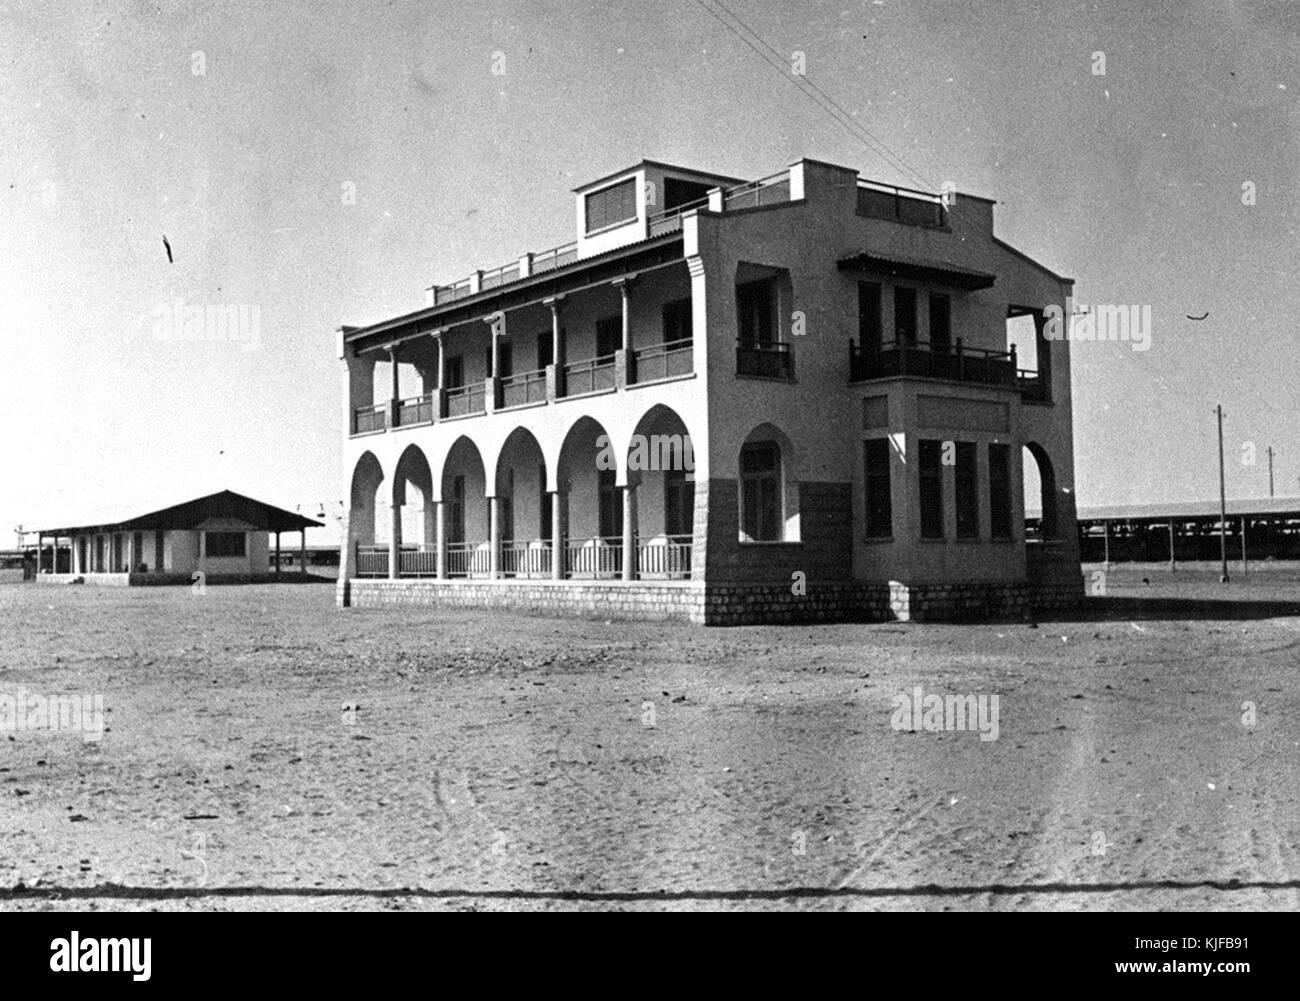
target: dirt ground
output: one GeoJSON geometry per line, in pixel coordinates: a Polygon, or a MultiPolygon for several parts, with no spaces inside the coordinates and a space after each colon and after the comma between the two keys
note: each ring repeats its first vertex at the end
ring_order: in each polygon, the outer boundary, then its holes
{"type": "Polygon", "coordinates": [[[1300,890],[1300,574],[1283,569],[1219,585],[1214,573],[1133,568],[1109,574],[1107,593],[1069,621],[970,625],[889,624],[715,629],[426,610],[337,610],[332,585],[121,589],[0,582],[0,693],[102,694],[108,726],[100,741],[49,730],[0,733],[0,909],[159,909],[1298,909],[1300,890]],[[978,730],[895,729],[893,697],[919,686],[928,694],[999,696],[998,739],[981,741],[978,730]]]}

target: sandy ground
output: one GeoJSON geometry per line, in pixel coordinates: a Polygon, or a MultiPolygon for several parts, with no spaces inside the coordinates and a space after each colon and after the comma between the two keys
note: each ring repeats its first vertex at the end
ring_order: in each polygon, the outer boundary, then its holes
{"type": "Polygon", "coordinates": [[[1300,901],[1300,575],[1261,572],[1224,590],[1208,572],[1112,571],[1106,595],[1073,621],[952,626],[901,624],[712,629],[457,612],[336,610],[332,585],[121,589],[0,583],[0,692],[103,694],[108,731],[96,742],[71,732],[0,732],[0,908],[315,909],[795,908],[802,909],[1298,909],[1300,901]],[[892,698],[919,685],[927,693],[999,696],[999,738],[984,742],[977,731],[894,730],[892,698]],[[1255,704],[1255,724],[1243,724],[1244,702],[1255,704]]]}

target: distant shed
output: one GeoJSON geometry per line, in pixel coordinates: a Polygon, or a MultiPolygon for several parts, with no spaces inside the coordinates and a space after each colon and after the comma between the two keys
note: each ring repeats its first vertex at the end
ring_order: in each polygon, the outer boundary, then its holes
{"type": "MultiPolygon", "coordinates": [[[[136,584],[190,582],[197,573],[212,582],[278,577],[281,533],[299,532],[300,552],[306,552],[306,529],[323,523],[227,490],[168,507],[123,519],[37,529],[37,580],[60,581],[79,576],[89,583],[136,584]],[[267,574],[270,557],[269,535],[275,535],[276,574],[267,574]],[[52,572],[66,563],[71,573],[63,574],[52,572]],[[60,547],[69,551],[71,557],[59,558],[60,547]]],[[[306,560],[300,560],[300,572],[306,574],[306,560]]]]}

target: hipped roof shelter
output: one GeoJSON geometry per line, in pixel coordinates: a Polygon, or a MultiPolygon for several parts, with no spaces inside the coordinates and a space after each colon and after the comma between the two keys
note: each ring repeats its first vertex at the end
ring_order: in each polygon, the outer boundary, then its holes
{"type": "Polygon", "coordinates": [[[212,519],[230,519],[244,522],[258,529],[274,533],[303,530],[309,527],[322,527],[323,523],[228,490],[223,491],[152,512],[122,519],[97,521],[73,525],[38,529],[40,535],[63,536],[88,533],[157,530],[193,530],[212,519]]]}

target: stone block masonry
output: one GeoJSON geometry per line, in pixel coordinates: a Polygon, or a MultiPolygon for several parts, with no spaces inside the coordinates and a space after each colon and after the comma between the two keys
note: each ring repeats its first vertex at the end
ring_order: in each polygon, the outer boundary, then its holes
{"type": "MultiPolygon", "coordinates": [[[[1008,582],[911,584],[896,582],[866,582],[808,583],[807,594],[795,595],[788,584],[714,584],[651,582],[623,582],[435,581],[424,579],[354,579],[348,583],[346,603],[359,608],[421,606],[510,610],[522,614],[641,621],[672,621],[714,626],[764,624],[903,621],[1021,621],[1043,612],[1079,607],[1085,599],[1082,576],[1077,581],[1038,585],[1008,582]]],[[[339,604],[345,603],[341,587],[339,604]]]]}

